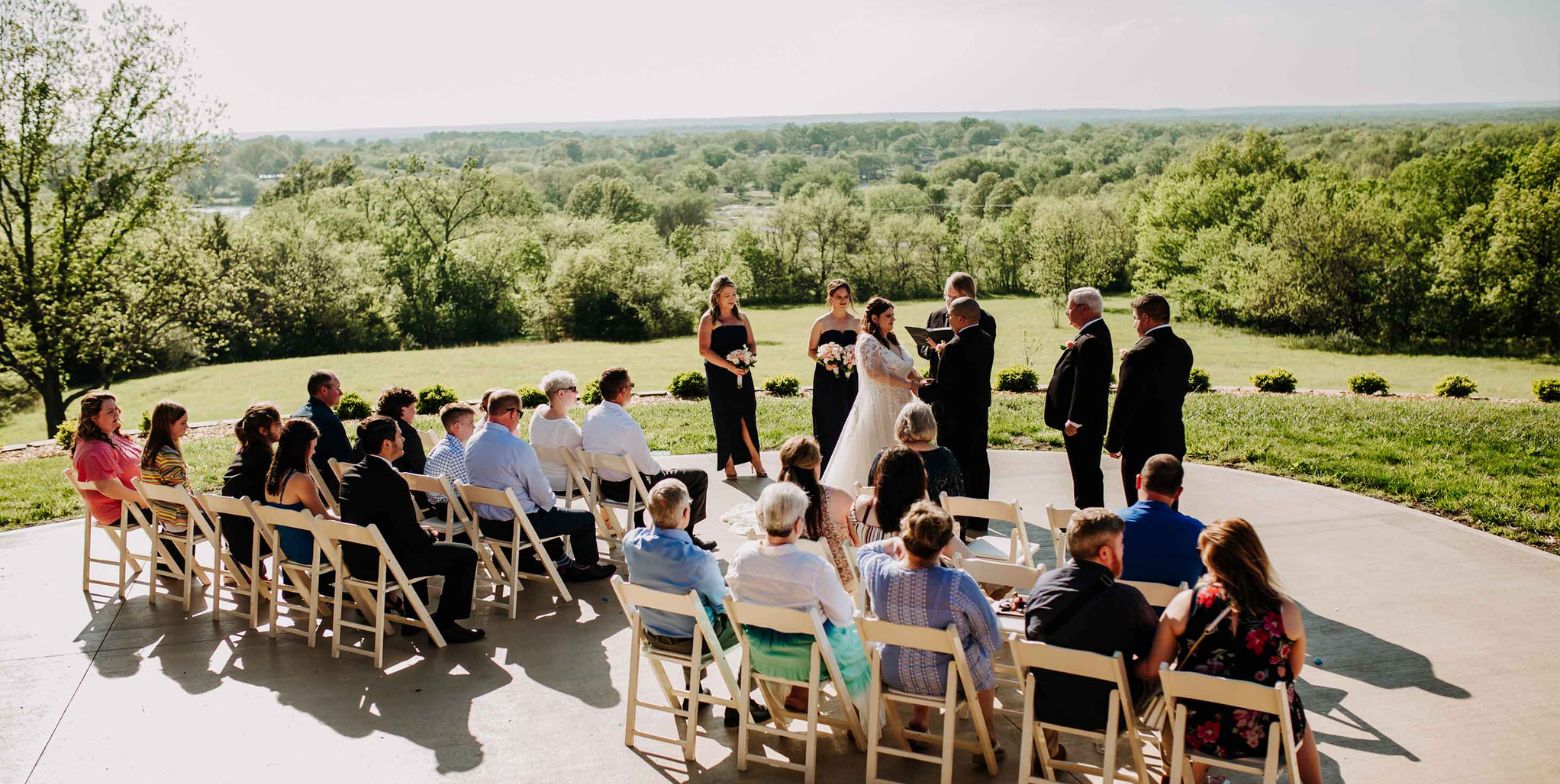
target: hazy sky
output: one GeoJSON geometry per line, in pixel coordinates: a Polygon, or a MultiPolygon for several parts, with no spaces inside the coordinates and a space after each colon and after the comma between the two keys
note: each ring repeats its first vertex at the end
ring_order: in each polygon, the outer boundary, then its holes
{"type": "MultiPolygon", "coordinates": [[[[227,106],[226,125],[237,132],[497,123],[910,111],[961,111],[1058,108],[1133,108],[1425,102],[1560,100],[1560,3],[1553,0],[1284,0],[785,0],[575,0],[479,2],[468,0],[348,2],[342,0],[142,0],[163,15],[183,23],[205,90],[227,106]]],[[[86,0],[94,13],[108,0],[86,0]]]]}

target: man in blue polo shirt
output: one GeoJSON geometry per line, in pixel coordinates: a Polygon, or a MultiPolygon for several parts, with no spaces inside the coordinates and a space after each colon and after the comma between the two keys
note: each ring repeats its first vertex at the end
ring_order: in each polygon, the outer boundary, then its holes
{"type": "Polygon", "coordinates": [[[1198,551],[1198,537],[1205,527],[1203,523],[1171,507],[1181,494],[1184,471],[1180,460],[1169,454],[1158,454],[1148,459],[1135,481],[1142,498],[1119,514],[1125,523],[1125,555],[1121,580],[1193,586],[1205,570],[1198,551]]]}

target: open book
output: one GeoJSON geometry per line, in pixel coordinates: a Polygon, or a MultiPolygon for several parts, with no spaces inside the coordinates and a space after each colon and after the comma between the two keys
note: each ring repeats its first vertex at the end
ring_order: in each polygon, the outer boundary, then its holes
{"type": "Polygon", "coordinates": [[[928,329],[912,326],[905,327],[915,344],[930,347],[937,343],[950,341],[955,335],[955,331],[950,328],[938,328],[928,329]]]}

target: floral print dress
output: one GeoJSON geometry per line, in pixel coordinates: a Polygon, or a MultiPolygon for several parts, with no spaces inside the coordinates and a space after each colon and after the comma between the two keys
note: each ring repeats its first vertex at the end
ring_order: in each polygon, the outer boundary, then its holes
{"type": "MultiPolygon", "coordinates": [[[[1278,681],[1287,681],[1292,725],[1298,743],[1308,726],[1301,701],[1293,686],[1289,663],[1293,641],[1287,636],[1281,611],[1277,608],[1251,619],[1233,611],[1208,633],[1189,658],[1183,659],[1180,670],[1271,685],[1278,681]]],[[[1198,752],[1224,759],[1257,756],[1266,743],[1269,724],[1276,719],[1269,714],[1188,700],[1184,702],[1188,713],[1188,747],[1198,752]]],[[[1215,583],[1198,588],[1187,628],[1178,643],[1178,660],[1186,656],[1188,650],[1229,604],[1221,585],[1215,583]]]]}

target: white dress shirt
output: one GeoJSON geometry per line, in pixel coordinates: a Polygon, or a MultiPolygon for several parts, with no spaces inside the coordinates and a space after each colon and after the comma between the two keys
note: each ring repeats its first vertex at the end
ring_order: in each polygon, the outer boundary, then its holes
{"type": "Polygon", "coordinates": [[[854,605],[849,594],[844,591],[835,568],[817,555],[802,551],[793,544],[774,546],[754,540],[741,547],[730,562],[726,579],[733,595],[739,600],[770,606],[804,611],[816,606],[821,606],[824,616],[837,627],[846,627],[853,623],[854,605]]]}
{"type": "MultiPolygon", "coordinates": [[[[604,401],[587,413],[582,429],[582,448],[588,452],[628,456],[641,473],[648,475],[657,475],[663,470],[651,453],[641,426],[618,404],[608,401],[604,401]]],[[[625,473],[599,468],[598,473],[604,481],[623,481],[629,478],[625,473]]]]}

